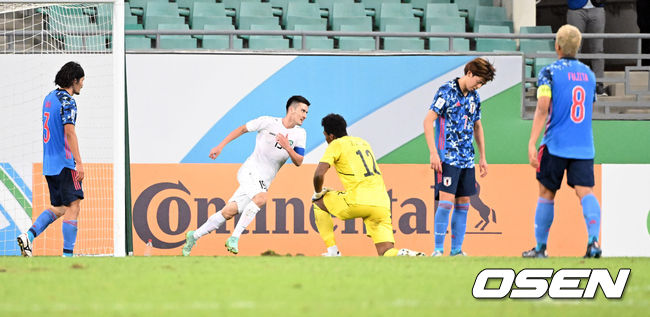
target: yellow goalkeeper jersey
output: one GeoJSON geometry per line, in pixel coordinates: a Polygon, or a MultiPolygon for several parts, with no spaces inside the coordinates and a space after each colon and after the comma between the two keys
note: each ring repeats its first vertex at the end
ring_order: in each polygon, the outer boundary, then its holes
{"type": "Polygon", "coordinates": [[[346,202],[351,205],[364,205],[385,207],[390,209],[390,202],[379,166],[376,162],[374,154],[368,142],[358,137],[346,136],[333,140],[327,148],[320,162],[326,163],[335,168],[346,191],[346,202]]]}

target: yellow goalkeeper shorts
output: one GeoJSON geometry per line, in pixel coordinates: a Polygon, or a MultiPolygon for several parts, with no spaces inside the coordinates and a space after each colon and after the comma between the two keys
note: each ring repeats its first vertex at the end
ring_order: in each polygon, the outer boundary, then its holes
{"type": "Polygon", "coordinates": [[[365,205],[350,205],[345,201],[346,193],[339,191],[331,191],[324,194],[323,201],[329,213],[342,220],[357,218],[362,218],[366,227],[367,235],[370,236],[375,244],[383,242],[394,242],[393,231],[389,209],[384,207],[365,205]]]}

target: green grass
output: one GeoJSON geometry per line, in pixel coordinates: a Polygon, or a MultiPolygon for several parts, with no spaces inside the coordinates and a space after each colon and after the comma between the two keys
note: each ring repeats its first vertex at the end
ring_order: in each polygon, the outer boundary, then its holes
{"type": "Polygon", "coordinates": [[[608,316],[643,316],[650,310],[650,258],[614,258],[596,259],[566,258],[533,259],[481,257],[451,258],[387,258],[365,257],[324,258],[312,257],[162,257],[82,258],[37,257],[33,258],[3,257],[0,262],[0,316],[37,315],[51,316],[98,315],[140,316],[144,315],[183,316],[192,314],[218,316],[431,316],[608,316]],[[553,300],[546,297],[540,300],[475,300],[471,294],[476,275],[486,267],[522,269],[526,267],[559,268],[609,268],[615,277],[619,268],[631,268],[632,272],[622,300],[608,300],[598,291],[595,300],[553,300]]]}

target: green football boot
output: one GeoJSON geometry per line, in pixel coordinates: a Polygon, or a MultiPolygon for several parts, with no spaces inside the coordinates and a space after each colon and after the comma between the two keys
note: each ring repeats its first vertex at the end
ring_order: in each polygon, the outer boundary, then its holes
{"type": "Polygon", "coordinates": [[[189,231],[186,235],[186,242],[184,246],[183,247],[182,252],[183,256],[189,256],[191,251],[197,240],[198,239],[195,239],[193,235],[195,231],[189,231]]]}
{"type": "Polygon", "coordinates": [[[239,238],[238,237],[230,236],[232,237],[228,238],[225,244],[226,247],[228,251],[234,254],[238,254],[238,242],[239,238]]]}

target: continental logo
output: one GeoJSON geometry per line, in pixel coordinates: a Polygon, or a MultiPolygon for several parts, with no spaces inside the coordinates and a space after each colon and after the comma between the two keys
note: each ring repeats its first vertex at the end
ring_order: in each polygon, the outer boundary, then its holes
{"type": "MultiPolygon", "coordinates": [[[[154,247],[161,249],[173,249],[185,243],[184,233],[205,223],[210,215],[224,207],[228,197],[197,197],[193,195],[191,189],[180,181],[174,182],[160,182],[149,186],[138,195],[133,206],[133,226],[141,241],[151,240],[154,247]]],[[[249,231],[254,235],[302,235],[317,231],[310,197],[277,197],[269,200],[264,208],[257,214],[254,227],[249,231]],[[293,224],[290,228],[288,219],[293,224]]],[[[415,234],[431,234],[427,224],[433,226],[433,214],[432,209],[428,214],[426,202],[417,197],[394,197],[392,189],[387,192],[390,198],[393,221],[394,232],[408,235],[415,234]]],[[[335,230],[345,235],[365,233],[365,226],[351,219],[344,222],[341,229],[335,226],[335,230]]],[[[228,226],[223,226],[215,232],[221,234],[229,234],[228,226]]],[[[483,228],[488,224],[484,221],[480,224],[483,228]]],[[[480,218],[487,218],[484,214],[480,218]]],[[[235,222],[239,219],[236,215],[235,222]]]]}

